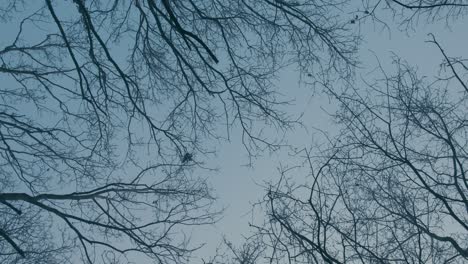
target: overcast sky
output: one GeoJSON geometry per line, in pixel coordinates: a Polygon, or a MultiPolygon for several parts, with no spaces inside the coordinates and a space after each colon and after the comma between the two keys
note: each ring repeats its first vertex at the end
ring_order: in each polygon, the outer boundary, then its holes
{"type": "MultiPolygon", "coordinates": [[[[240,142],[238,133],[232,133],[231,142],[221,142],[218,147],[218,153],[216,157],[208,161],[207,166],[217,168],[217,172],[195,171],[203,177],[207,177],[218,199],[217,208],[225,208],[222,218],[213,226],[196,227],[192,235],[194,243],[205,243],[206,245],[196,253],[196,256],[206,258],[213,255],[223,236],[236,244],[242,243],[242,236],[248,236],[251,230],[248,224],[252,222],[259,223],[262,219],[260,214],[251,214],[252,205],[263,198],[265,193],[262,184],[267,181],[275,181],[279,176],[277,168],[281,165],[289,166],[297,162],[289,156],[288,148],[274,153],[265,153],[260,157],[253,160],[253,166],[249,167],[244,165],[249,161],[247,155],[240,142]]],[[[468,19],[460,19],[455,22],[450,22],[448,28],[446,22],[428,23],[422,22],[413,29],[407,31],[401,30],[393,23],[391,17],[386,18],[391,30],[383,29],[380,24],[356,24],[357,29],[361,31],[363,38],[359,56],[362,68],[358,70],[357,77],[359,83],[360,75],[367,77],[367,73],[377,65],[377,57],[387,70],[391,71],[390,59],[393,53],[406,60],[420,69],[420,74],[430,76],[434,75],[442,58],[436,47],[429,43],[424,43],[428,38],[427,33],[433,33],[449,55],[467,57],[468,37],[467,31],[468,19]]],[[[299,149],[311,146],[313,142],[319,142],[323,139],[315,127],[333,134],[337,130],[324,110],[333,113],[334,105],[327,97],[320,93],[318,88],[314,91],[310,86],[299,82],[299,75],[294,66],[285,69],[278,77],[277,84],[278,89],[286,99],[294,100],[294,105],[288,108],[289,112],[297,116],[304,112],[301,122],[305,125],[287,133],[288,142],[299,149]]],[[[9,39],[16,34],[16,29],[3,24],[0,29],[5,39],[9,39]]],[[[298,181],[304,179],[304,175],[297,175],[298,181]]]]}

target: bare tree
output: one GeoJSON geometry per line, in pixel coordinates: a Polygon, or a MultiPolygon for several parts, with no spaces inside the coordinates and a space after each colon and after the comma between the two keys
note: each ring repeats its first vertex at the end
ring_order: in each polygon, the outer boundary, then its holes
{"type": "Polygon", "coordinates": [[[349,22],[353,24],[367,24],[370,20],[374,25],[381,26],[381,29],[387,31],[390,36],[394,28],[409,33],[420,30],[418,26],[422,24],[443,22],[448,28],[454,23],[468,14],[468,5],[465,1],[459,0],[374,0],[376,1],[364,0],[361,6],[356,6],[356,9],[352,13],[354,17],[349,22]]]}
{"type": "Polygon", "coordinates": [[[216,255],[207,261],[203,260],[203,264],[252,264],[263,263],[264,256],[265,246],[260,237],[255,235],[245,238],[242,244],[238,247],[224,237],[220,246],[217,250],[216,255]]]}
{"type": "Polygon", "coordinates": [[[232,128],[240,131],[245,148],[250,155],[264,148],[276,149],[281,143],[264,135],[264,128],[272,127],[279,131],[288,129],[295,121],[279,109],[284,104],[274,88],[272,80],[282,67],[295,63],[304,72],[314,77],[316,73],[335,73],[346,77],[355,61],[354,54],[358,39],[346,19],[341,19],[341,1],[204,1],[135,0],[131,1],[52,1],[14,1],[1,2],[0,12],[5,34],[0,45],[0,72],[2,81],[0,99],[0,263],[76,263],[81,259],[88,263],[115,263],[130,262],[132,258],[144,256],[159,263],[178,263],[186,261],[194,247],[188,245],[188,238],[184,236],[184,226],[213,223],[217,213],[210,208],[213,198],[204,179],[192,175],[193,168],[202,167],[203,156],[211,153],[209,139],[228,138],[232,128]]]}
{"type": "Polygon", "coordinates": [[[390,9],[397,20],[398,20],[400,25],[405,27],[408,29],[412,28],[421,21],[428,22],[445,21],[446,25],[450,25],[454,21],[464,16],[468,13],[468,5],[465,1],[453,0],[449,1],[445,0],[426,0],[422,1],[418,0],[403,1],[395,0],[390,1],[385,1],[385,8],[390,9]]]}
{"type": "Polygon", "coordinates": [[[468,68],[464,59],[451,57],[431,34],[429,41],[440,53],[443,60],[440,74],[433,80],[417,76],[417,70],[395,56],[393,63],[396,69],[393,74],[389,74],[380,67],[382,78],[368,83],[362,88],[351,88],[340,93],[330,89],[330,94],[338,101],[340,108],[334,117],[343,129],[338,137],[330,139],[329,148],[315,155],[313,150],[300,151],[306,162],[298,170],[305,168],[310,171],[305,184],[296,184],[291,171],[283,170],[281,182],[270,186],[264,203],[269,219],[266,224],[258,229],[272,245],[272,259],[280,263],[288,260],[295,263],[465,263],[468,259],[468,179],[466,175],[468,134],[468,92],[466,80],[468,68]]]}

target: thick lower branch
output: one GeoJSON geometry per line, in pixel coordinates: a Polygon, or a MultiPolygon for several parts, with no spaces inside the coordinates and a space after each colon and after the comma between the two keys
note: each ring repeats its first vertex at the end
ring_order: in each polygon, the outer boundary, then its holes
{"type": "Polygon", "coordinates": [[[1,203],[5,205],[11,209],[16,213],[19,215],[23,214],[22,213],[22,211],[14,206],[10,203],[6,201],[0,200],[0,204],[1,203]]]}
{"type": "Polygon", "coordinates": [[[15,250],[16,252],[24,258],[25,257],[25,253],[24,252],[6,233],[1,227],[0,230],[0,236],[4,238],[15,250]]]}

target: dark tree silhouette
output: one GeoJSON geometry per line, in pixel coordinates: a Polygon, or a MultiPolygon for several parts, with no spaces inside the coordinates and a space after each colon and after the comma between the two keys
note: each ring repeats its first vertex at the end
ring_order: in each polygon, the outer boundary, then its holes
{"type": "Polygon", "coordinates": [[[380,0],[374,1],[362,1],[362,6],[355,12],[358,16],[352,21],[371,21],[385,29],[391,34],[391,27],[397,26],[398,30],[410,32],[419,30],[418,26],[422,24],[443,22],[448,28],[454,22],[468,14],[468,5],[465,1],[457,0],[389,0],[384,1],[380,0]]]}
{"type": "Polygon", "coordinates": [[[269,188],[264,203],[269,219],[264,227],[257,227],[271,246],[272,258],[279,263],[290,261],[296,263],[466,263],[468,259],[468,179],[466,173],[468,161],[467,151],[468,137],[467,117],[468,111],[468,92],[466,80],[468,68],[464,59],[451,57],[431,34],[427,42],[432,43],[443,59],[440,74],[433,80],[417,76],[417,70],[395,56],[393,63],[396,69],[391,75],[380,68],[382,78],[372,82],[367,82],[365,87],[349,89],[341,93],[331,89],[327,91],[338,101],[340,108],[334,117],[342,129],[340,135],[331,139],[329,147],[322,152],[314,155],[315,151],[304,150],[299,153],[305,157],[304,167],[310,171],[305,184],[297,184],[290,171],[284,170],[280,182],[269,188]]]}
{"type": "Polygon", "coordinates": [[[281,142],[265,136],[264,129],[270,127],[279,131],[288,129],[295,121],[280,110],[283,103],[272,84],[275,74],[283,67],[294,63],[305,73],[313,77],[337,74],[343,78],[351,73],[357,39],[346,18],[342,21],[343,4],[339,1],[298,1],[256,0],[228,1],[208,0],[169,1],[165,0],[91,1],[23,1],[13,0],[0,3],[0,16],[4,33],[0,46],[0,201],[0,263],[11,263],[118,263],[131,262],[136,256],[149,258],[159,263],[180,263],[186,261],[194,247],[189,245],[183,227],[212,223],[217,213],[210,208],[213,198],[205,182],[191,173],[212,150],[209,139],[229,138],[230,131],[239,131],[247,152],[252,155],[264,148],[276,149],[281,142]]]}
{"type": "Polygon", "coordinates": [[[429,22],[444,21],[448,25],[452,22],[464,16],[468,13],[468,5],[466,2],[457,0],[412,0],[406,1],[393,0],[385,2],[386,8],[392,10],[393,14],[399,21],[400,25],[404,26],[408,29],[412,28],[420,22],[429,22]]]}
{"type": "Polygon", "coordinates": [[[217,254],[212,257],[208,261],[202,260],[203,264],[252,264],[263,263],[264,257],[265,246],[257,235],[253,235],[255,236],[245,238],[241,246],[237,247],[231,242],[224,238],[221,245],[217,250],[217,254]]]}

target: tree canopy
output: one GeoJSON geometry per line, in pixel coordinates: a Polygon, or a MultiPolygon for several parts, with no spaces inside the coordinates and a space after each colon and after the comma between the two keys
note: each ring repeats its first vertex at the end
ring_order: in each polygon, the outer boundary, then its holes
{"type": "Polygon", "coordinates": [[[361,88],[355,74],[363,63],[357,53],[366,33],[360,31],[358,24],[371,23],[389,31],[387,18],[408,32],[422,21],[448,23],[464,17],[468,4],[457,0],[372,1],[304,0],[292,1],[270,0],[131,0],[127,1],[109,0],[29,1],[13,0],[0,2],[0,17],[4,34],[0,45],[0,263],[134,263],[136,258],[155,263],[189,263],[193,252],[201,246],[190,242],[189,230],[197,226],[213,224],[222,214],[215,205],[215,196],[209,182],[199,172],[206,170],[205,161],[216,152],[215,144],[239,134],[246,157],[287,146],[288,131],[301,124],[300,114],[288,111],[287,89],[277,89],[276,80],[282,69],[293,67],[319,93],[328,96],[339,109],[331,117],[341,130],[316,153],[306,146],[294,155],[305,158],[302,167],[310,170],[310,176],[304,184],[291,181],[294,170],[282,171],[279,179],[267,187],[264,201],[259,204],[267,217],[265,224],[253,226],[254,234],[239,248],[226,240],[223,254],[213,253],[213,263],[342,263],[461,263],[468,259],[468,183],[465,174],[466,156],[467,72],[466,60],[447,52],[434,34],[427,39],[442,57],[441,72],[431,82],[419,75],[417,69],[396,55],[394,59],[395,71],[390,73],[381,66],[378,79],[365,78],[361,88]]]}

